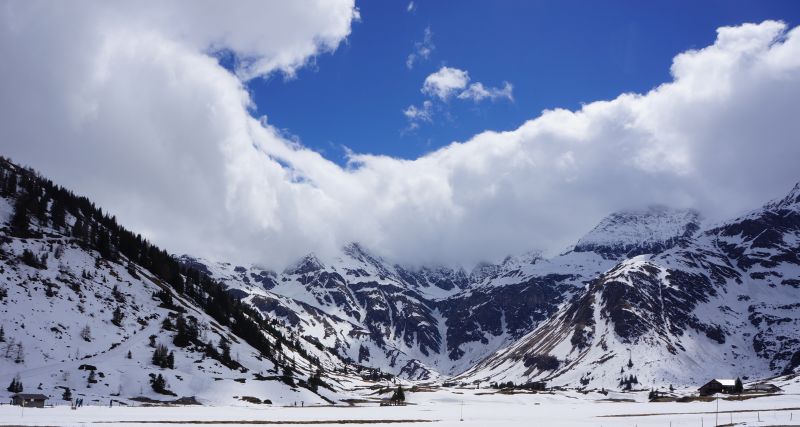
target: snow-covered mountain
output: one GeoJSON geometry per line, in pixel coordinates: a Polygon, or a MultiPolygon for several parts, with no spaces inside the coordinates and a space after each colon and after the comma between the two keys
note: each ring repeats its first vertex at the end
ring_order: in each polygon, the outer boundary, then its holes
{"type": "Polygon", "coordinates": [[[549,259],[536,252],[510,256],[498,264],[482,263],[468,272],[441,266],[414,268],[402,267],[370,254],[358,244],[347,245],[334,260],[324,262],[313,255],[308,255],[283,272],[264,271],[256,267],[235,266],[182,257],[186,265],[199,265],[211,276],[228,286],[230,292],[268,315],[281,318],[300,336],[312,336],[344,357],[413,379],[432,379],[461,373],[496,351],[513,343],[550,318],[591,280],[609,270],[629,253],[646,253],[669,248],[696,232],[700,216],[694,211],[654,207],[643,211],[610,215],[573,250],[549,259]]]}
{"type": "Polygon", "coordinates": [[[554,316],[541,324],[520,340],[490,356],[460,376],[464,380],[520,381],[545,380],[558,384],[616,388],[634,380],[645,387],[698,383],[709,377],[737,377],[762,378],[796,371],[800,365],[800,191],[799,184],[786,196],[746,215],[710,228],[689,238],[683,234],[673,247],[657,254],[642,255],[623,260],[593,280],[554,316]]]}
{"type": "Polygon", "coordinates": [[[657,253],[673,246],[681,239],[690,238],[700,229],[701,219],[699,212],[689,209],[676,210],[661,206],[651,206],[643,210],[630,210],[614,213],[605,218],[591,231],[579,240],[574,249],[577,252],[596,252],[610,258],[617,259],[650,253],[657,253]]]}
{"type": "Polygon", "coordinates": [[[503,381],[524,382],[538,379],[565,386],[617,388],[632,385],[690,385],[712,376],[766,377],[799,370],[800,359],[800,184],[784,197],[738,218],[704,228],[698,212],[658,206],[610,214],[566,252],[550,258],[534,251],[468,269],[437,265],[409,267],[381,258],[355,242],[344,247],[337,256],[323,259],[311,253],[282,271],[205,260],[186,255],[176,259],[122,228],[85,198],[80,198],[3,159],[0,163],[0,299],[4,340],[0,345],[0,380],[9,382],[18,374],[28,392],[40,389],[54,398],[65,390],[92,399],[171,398],[154,391],[150,379],[161,374],[174,394],[213,403],[240,401],[244,395],[284,402],[319,402],[341,398],[360,376],[378,378],[387,373],[414,380],[503,381]],[[171,363],[153,355],[160,343],[166,346],[171,363]]]}
{"type": "Polygon", "coordinates": [[[168,401],[184,397],[215,404],[251,401],[326,403],[341,396],[342,383],[349,378],[336,373],[345,363],[323,349],[295,337],[288,331],[238,304],[216,284],[192,269],[179,269],[179,264],[165,253],[123,229],[84,198],[79,198],[26,170],[0,159],[0,381],[4,381],[2,395],[9,395],[20,388],[4,389],[16,378],[25,392],[46,394],[56,401],[82,398],[87,403],[109,404],[110,399],[126,405],[131,399],[168,401]]]}

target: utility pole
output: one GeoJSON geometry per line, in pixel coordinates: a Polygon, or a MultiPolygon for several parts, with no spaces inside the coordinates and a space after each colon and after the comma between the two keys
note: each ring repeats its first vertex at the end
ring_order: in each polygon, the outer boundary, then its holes
{"type": "Polygon", "coordinates": [[[717,394],[716,403],[716,410],[715,423],[715,427],[719,425],[718,421],[719,411],[719,397],[717,394]]]}
{"type": "Polygon", "coordinates": [[[462,399],[461,403],[460,420],[461,421],[463,422],[464,421],[463,416],[463,410],[464,402],[462,399]]]}

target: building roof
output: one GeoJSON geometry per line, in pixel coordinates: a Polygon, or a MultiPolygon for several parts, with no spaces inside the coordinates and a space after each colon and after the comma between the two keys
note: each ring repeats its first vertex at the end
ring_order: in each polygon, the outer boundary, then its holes
{"type": "Polygon", "coordinates": [[[734,387],[736,381],[733,379],[714,379],[714,381],[716,381],[720,383],[721,385],[726,386],[734,387]]]}
{"type": "Polygon", "coordinates": [[[13,398],[30,399],[37,400],[44,399],[44,400],[48,399],[48,396],[41,394],[21,393],[19,393],[12,396],[13,398]]]}

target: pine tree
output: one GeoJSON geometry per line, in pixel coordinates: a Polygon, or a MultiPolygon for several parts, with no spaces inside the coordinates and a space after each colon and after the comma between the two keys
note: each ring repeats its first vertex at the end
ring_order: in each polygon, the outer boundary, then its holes
{"type": "Polygon", "coordinates": [[[155,349],[152,358],[152,362],[153,364],[162,368],[167,368],[168,353],[168,349],[162,344],[158,344],[155,349]]]}
{"type": "Polygon", "coordinates": [[[65,218],[66,214],[64,206],[58,199],[54,199],[51,208],[51,219],[53,228],[59,229],[65,226],[65,218]]]}
{"type": "Polygon", "coordinates": [[[92,342],[91,330],[90,328],[87,324],[81,331],[80,335],[82,339],[83,339],[88,342],[92,342]]]}
{"type": "Polygon", "coordinates": [[[743,384],[740,378],[738,377],[737,377],[735,382],[734,391],[735,393],[739,394],[743,392],[743,384]]]}
{"type": "Polygon", "coordinates": [[[132,354],[130,350],[127,353],[127,359],[132,359],[132,354]]]}
{"type": "Polygon", "coordinates": [[[317,392],[320,385],[322,385],[322,369],[317,369],[315,373],[310,376],[307,382],[309,389],[315,392],[317,392]]]}
{"type": "Polygon", "coordinates": [[[282,381],[288,385],[293,386],[294,386],[294,382],[291,369],[287,366],[283,366],[282,377],[282,381]]]}
{"type": "Polygon", "coordinates": [[[112,315],[112,323],[117,326],[121,327],[124,316],[119,306],[117,306],[114,311],[112,315]]]}
{"type": "Polygon", "coordinates": [[[17,178],[16,174],[12,172],[9,176],[6,182],[5,189],[5,193],[8,195],[12,195],[16,194],[17,190],[17,178]]]}
{"type": "Polygon", "coordinates": [[[65,387],[64,391],[62,395],[62,399],[66,401],[71,401],[72,397],[71,391],[70,389],[65,387]]]}
{"type": "Polygon", "coordinates": [[[8,388],[7,387],[7,391],[14,393],[21,393],[23,390],[23,385],[18,375],[17,377],[13,378],[8,388]]]}
{"type": "Polygon", "coordinates": [[[158,393],[163,394],[168,394],[167,387],[167,383],[164,377],[160,374],[159,374],[151,380],[151,385],[153,390],[158,393]]]}
{"type": "Polygon", "coordinates": [[[398,385],[398,387],[394,392],[391,398],[391,401],[396,404],[400,404],[404,402],[405,400],[405,396],[404,391],[401,385],[398,385]]]}
{"type": "Polygon", "coordinates": [[[13,235],[17,237],[28,237],[29,233],[29,221],[27,207],[27,197],[25,196],[18,197],[14,206],[14,210],[9,224],[13,235]]]}
{"type": "Polygon", "coordinates": [[[220,342],[219,346],[221,350],[221,357],[224,362],[230,362],[231,360],[230,351],[230,347],[228,343],[223,339],[221,339],[220,342]]]}
{"type": "Polygon", "coordinates": [[[112,290],[112,295],[117,302],[120,303],[125,303],[126,299],[125,300],[125,295],[120,291],[119,290],[117,285],[114,285],[113,289],[112,290]]]}
{"type": "Polygon", "coordinates": [[[93,370],[91,370],[89,375],[87,379],[87,386],[91,388],[91,384],[97,383],[95,371],[93,370]]]}
{"type": "Polygon", "coordinates": [[[16,348],[17,346],[17,350],[15,359],[15,363],[24,363],[24,351],[22,342],[18,342],[16,348]]]}
{"type": "Polygon", "coordinates": [[[165,361],[165,367],[170,369],[174,369],[174,352],[170,351],[165,361]]]}
{"type": "Polygon", "coordinates": [[[183,316],[179,315],[175,322],[175,326],[176,334],[174,337],[173,342],[176,346],[181,347],[187,347],[190,343],[190,338],[187,332],[187,327],[186,322],[183,316]]]}
{"type": "Polygon", "coordinates": [[[0,326],[0,342],[5,342],[5,336],[4,327],[2,326],[0,326]]]}

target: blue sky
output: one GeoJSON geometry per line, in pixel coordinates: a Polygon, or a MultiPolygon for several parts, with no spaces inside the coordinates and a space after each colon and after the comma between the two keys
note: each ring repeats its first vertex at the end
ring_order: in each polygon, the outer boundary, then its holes
{"type": "Polygon", "coordinates": [[[709,222],[728,219],[784,194],[798,182],[800,64],[800,2],[506,1],[421,1],[409,12],[408,2],[332,0],[222,2],[183,0],[164,2],[60,2],[9,0],[0,10],[0,137],[3,154],[88,197],[127,226],[173,252],[241,263],[256,262],[279,269],[308,253],[334,257],[345,243],[357,242],[379,255],[402,263],[467,265],[539,249],[552,254],[566,249],[610,213],[654,204],[699,210],[709,222]],[[428,28],[432,34],[427,59],[418,47],[428,28]],[[356,154],[352,167],[344,167],[346,146],[356,154]],[[406,65],[412,51],[419,54],[412,68],[406,65]],[[295,144],[283,136],[295,134],[302,144],[295,144]],[[479,134],[485,130],[514,132],[479,134]]]}
{"type": "Polygon", "coordinates": [[[361,21],[354,24],[348,40],[334,53],[317,56],[315,65],[300,69],[295,78],[287,80],[279,74],[247,83],[257,105],[256,114],[268,116],[269,122],[295,136],[305,145],[342,164],[346,146],[358,153],[384,154],[412,159],[454,141],[463,141],[484,130],[509,130],[540,114],[541,110],[558,107],[576,109],[582,103],[612,98],[623,92],[643,92],[670,79],[669,69],[673,56],[683,51],[710,45],[716,37],[716,27],[773,19],[782,20],[793,26],[800,22],[800,3],[789,1],[677,1],[643,2],[539,1],[416,1],[414,11],[408,12],[408,1],[371,1],[358,3],[361,21]],[[425,122],[411,132],[403,110],[427,99],[420,91],[426,76],[445,66],[466,70],[472,79],[488,86],[499,86],[506,80],[513,85],[514,102],[503,100],[477,102],[452,99],[446,103],[437,103],[432,122],[425,122]],[[435,47],[427,60],[417,61],[411,70],[405,61],[428,27],[435,47]]]}

